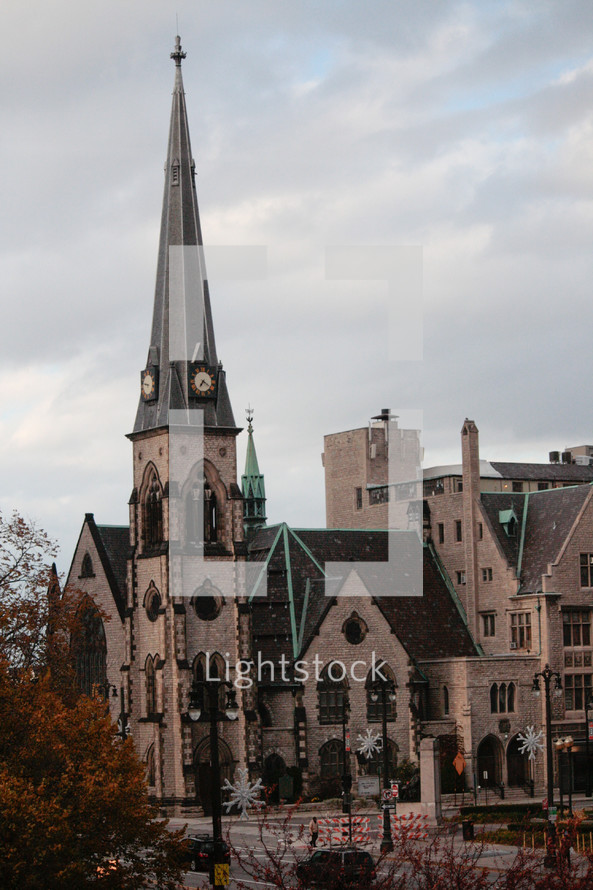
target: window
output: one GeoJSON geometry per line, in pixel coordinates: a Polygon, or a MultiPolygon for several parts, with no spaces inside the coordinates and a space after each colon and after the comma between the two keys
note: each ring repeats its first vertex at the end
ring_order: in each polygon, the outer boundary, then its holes
{"type": "Polygon", "coordinates": [[[531,649],[532,644],[531,621],[531,613],[524,612],[518,613],[511,613],[511,648],[518,649],[531,649]]]}
{"type": "Polygon", "coordinates": [[[490,688],[490,705],[491,713],[513,713],[515,710],[516,686],[514,682],[506,683],[493,683],[490,688]]]}
{"type": "Polygon", "coordinates": [[[456,572],[457,580],[457,584],[460,585],[465,585],[466,583],[466,572],[464,571],[458,571],[456,572]]]}
{"type": "Polygon", "coordinates": [[[591,694],[592,686],[592,676],[590,672],[586,674],[566,674],[564,678],[564,683],[565,705],[566,710],[583,710],[586,698],[591,694]]]}
{"type": "Polygon", "coordinates": [[[204,653],[200,653],[196,658],[193,665],[193,678],[195,686],[196,702],[206,716],[210,710],[209,684],[218,684],[218,709],[223,712],[226,705],[227,687],[217,683],[217,679],[224,677],[224,664],[221,657],[216,653],[207,657],[204,653]]]}
{"type": "Polygon", "coordinates": [[[342,776],[344,769],[344,753],[342,743],[337,739],[332,739],[324,744],[320,750],[320,775],[329,777],[342,776]]]}
{"type": "Polygon", "coordinates": [[[581,587],[593,587],[593,553],[580,553],[580,565],[581,587]]]}
{"type": "Polygon", "coordinates": [[[546,490],[550,487],[548,482],[538,482],[538,486],[537,487],[538,491],[546,490]]]}
{"type": "Polygon", "coordinates": [[[154,663],[153,658],[149,656],[146,661],[145,667],[146,701],[146,712],[148,717],[155,715],[157,711],[156,680],[154,663]]]}
{"type": "Polygon", "coordinates": [[[154,745],[151,745],[147,755],[146,767],[147,777],[147,783],[149,786],[154,787],[156,783],[156,771],[155,762],[154,745]]]}
{"type": "Polygon", "coordinates": [[[345,678],[344,669],[340,662],[331,662],[324,669],[317,687],[318,694],[319,722],[323,724],[341,723],[343,718],[343,709],[347,684],[345,678]]]}
{"type": "Polygon", "coordinates": [[[590,625],[590,611],[575,611],[563,611],[563,641],[565,647],[591,646],[590,625]]]}
{"type": "Polygon", "coordinates": [[[478,524],[478,540],[482,540],[483,538],[483,525],[480,521],[478,524]]]}
{"type": "Polygon", "coordinates": [[[523,482],[521,481],[513,481],[512,484],[512,491],[515,492],[523,492],[523,482]]]}
{"type": "Polygon", "coordinates": [[[482,568],[482,582],[491,582],[493,579],[493,571],[491,567],[482,568]]]}
{"type": "Polygon", "coordinates": [[[144,538],[144,542],[147,547],[152,547],[161,543],[163,538],[162,507],[162,494],[160,485],[155,471],[153,471],[150,477],[147,487],[144,502],[143,528],[144,538]]]}
{"type": "Polygon", "coordinates": [[[483,624],[483,637],[495,637],[495,614],[487,614],[482,616],[483,624]]]}
{"type": "MultiPolygon", "coordinates": [[[[382,722],[383,707],[382,700],[383,693],[380,689],[377,701],[373,701],[372,696],[374,679],[372,670],[368,673],[366,682],[367,700],[367,722],[382,722]]],[[[393,689],[396,689],[397,685],[393,672],[380,658],[377,662],[377,673],[379,669],[392,685],[393,689]]],[[[393,722],[396,718],[396,701],[389,698],[389,694],[386,692],[386,717],[388,722],[393,722]]]]}
{"type": "Polygon", "coordinates": [[[443,687],[443,707],[444,715],[447,716],[449,715],[449,693],[448,688],[445,684],[443,687]]]}
{"type": "Polygon", "coordinates": [[[80,574],[79,578],[89,578],[94,577],[94,573],[92,561],[90,556],[88,552],[84,556],[82,561],[80,574]]]}
{"type": "Polygon", "coordinates": [[[157,620],[161,606],[161,598],[159,593],[155,586],[151,585],[148,590],[145,597],[145,605],[147,616],[151,622],[155,622],[157,620]]]}
{"type": "Polygon", "coordinates": [[[456,542],[461,542],[463,538],[462,537],[462,520],[455,520],[455,538],[456,542]]]}
{"type": "Polygon", "coordinates": [[[454,491],[458,492],[462,492],[463,490],[463,480],[461,479],[455,479],[454,482],[454,491]]]}
{"type": "Polygon", "coordinates": [[[362,488],[358,486],[355,490],[356,502],[356,510],[362,510],[363,503],[362,494],[362,488]]]}
{"type": "Polygon", "coordinates": [[[366,624],[359,616],[356,612],[353,612],[349,618],[343,624],[342,629],[347,641],[352,645],[359,645],[364,639],[368,630],[368,626],[366,624]]]}
{"type": "Polygon", "coordinates": [[[443,544],[445,539],[444,528],[444,523],[440,522],[442,523],[438,523],[437,530],[438,528],[438,540],[440,544],[443,544]]]}
{"type": "MultiPolygon", "coordinates": [[[[361,769],[361,773],[369,775],[382,775],[384,758],[383,750],[373,752],[373,756],[367,760],[366,757],[358,755],[359,765],[361,769]]],[[[389,775],[395,777],[397,768],[397,757],[398,749],[395,743],[391,739],[387,739],[387,743],[389,767],[389,775]]]]}
{"type": "Polygon", "coordinates": [[[423,493],[425,497],[441,494],[444,492],[444,481],[442,477],[437,479],[423,481],[423,493]]]}
{"type": "Polygon", "coordinates": [[[374,505],[383,504],[389,502],[389,488],[385,486],[380,488],[370,489],[369,492],[369,504],[374,505]]]}
{"type": "Polygon", "coordinates": [[[81,692],[89,696],[95,694],[97,687],[106,683],[106,656],[107,650],[104,626],[101,616],[97,608],[89,597],[85,597],[78,610],[76,617],[76,623],[72,638],[72,647],[77,680],[81,692]]]}

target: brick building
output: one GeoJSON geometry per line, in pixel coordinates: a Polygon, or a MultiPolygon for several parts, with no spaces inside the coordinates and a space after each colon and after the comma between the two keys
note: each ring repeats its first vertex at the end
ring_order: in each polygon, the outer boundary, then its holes
{"type": "MultiPolygon", "coordinates": [[[[543,705],[530,694],[534,674],[548,664],[562,675],[563,693],[553,701],[553,733],[557,738],[570,734],[578,741],[575,759],[577,787],[585,787],[585,701],[592,687],[590,618],[593,583],[591,564],[593,545],[593,468],[588,461],[590,446],[580,446],[562,454],[551,452],[552,461],[544,464],[481,461],[476,423],[466,419],[461,432],[461,465],[428,468],[423,474],[423,537],[433,548],[458,600],[479,654],[470,658],[428,659],[419,663],[429,680],[429,718],[422,730],[439,735],[442,727],[462,738],[468,767],[482,782],[484,771],[498,783],[519,784],[522,778],[543,779],[543,772],[531,777],[528,764],[518,756],[516,734],[528,725],[544,726],[543,705]]],[[[342,477],[350,490],[331,497],[331,503],[356,502],[366,527],[384,523],[384,508],[398,498],[398,488],[388,477],[388,452],[379,456],[369,451],[369,432],[376,429],[376,417],[368,428],[325,436],[326,484],[339,485],[342,477]],[[373,461],[373,478],[340,473],[340,449],[346,439],[365,453],[349,459],[347,466],[363,466],[373,461]],[[352,497],[357,488],[363,488],[362,504],[352,497]]],[[[391,421],[386,411],[384,425],[391,421]]]]}

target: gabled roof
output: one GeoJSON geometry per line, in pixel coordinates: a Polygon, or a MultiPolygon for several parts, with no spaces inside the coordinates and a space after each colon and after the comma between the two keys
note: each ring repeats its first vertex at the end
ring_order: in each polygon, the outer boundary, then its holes
{"type": "MultiPolygon", "coordinates": [[[[277,662],[283,653],[290,660],[297,658],[307,649],[336,598],[325,594],[325,563],[352,562],[352,569],[357,569],[354,560],[365,562],[379,562],[387,560],[388,532],[372,530],[293,530],[283,525],[258,531],[250,547],[250,560],[262,562],[262,573],[267,566],[267,597],[254,596],[251,600],[254,650],[261,651],[262,657],[277,662]]],[[[462,614],[460,604],[456,602],[444,575],[431,551],[423,547],[424,593],[419,597],[385,596],[380,575],[365,577],[365,583],[392,629],[413,659],[474,655],[478,654],[462,614]]]]}
{"type": "MultiPolygon", "coordinates": [[[[98,555],[119,615],[123,622],[125,616],[126,602],[127,561],[130,554],[129,533],[129,526],[98,526],[95,522],[93,513],[87,513],[75,552],[77,552],[84,529],[84,525],[87,525],[98,555]]],[[[71,578],[72,570],[71,566],[68,579],[71,584],[76,584],[76,580],[71,578]]]]}
{"type": "MultiPolygon", "coordinates": [[[[187,363],[195,358],[212,366],[218,365],[208,284],[205,267],[201,228],[195,184],[195,165],[192,154],[181,66],[185,54],[177,37],[175,50],[171,55],[175,62],[175,76],[167,157],[151,338],[146,365],[158,368],[158,399],[146,402],[140,399],[133,433],[169,426],[169,411],[187,409],[189,403],[187,363]],[[180,260],[170,266],[171,250],[180,260]],[[170,294],[170,273],[174,284],[175,294],[170,294]],[[180,256],[181,248],[195,248],[183,253],[183,260],[180,256]]],[[[219,366],[217,399],[203,401],[204,426],[236,430],[224,373],[219,366]]]]}
{"type": "MultiPolygon", "coordinates": [[[[537,481],[553,483],[562,482],[575,484],[593,482],[593,466],[573,464],[531,463],[491,461],[481,459],[479,462],[480,478],[487,478],[505,480],[514,480],[537,481]]],[[[452,464],[426,468],[423,472],[423,479],[428,480],[448,476],[462,476],[463,470],[462,464],[452,464]]]]}
{"type": "Polygon", "coordinates": [[[520,568],[521,592],[539,592],[542,588],[542,575],[548,572],[549,565],[556,562],[563,546],[587,498],[591,493],[591,485],[581,485],[570,488],[556,489],[530,493],[526,498],[525,508],[527,512],[522,543],[522,556],[520,568]]]}

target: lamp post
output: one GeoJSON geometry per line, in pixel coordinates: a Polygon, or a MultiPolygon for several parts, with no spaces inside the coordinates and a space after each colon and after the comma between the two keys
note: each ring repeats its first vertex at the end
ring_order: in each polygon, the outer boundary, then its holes
{"type": "Polygon", "coordinates": [[[195,681],[192,685],[191,697],[188,709],[188,717],[194,722],[201,721],[210,723],[210,763],[212,775],[212,820],[214,855],[214,867],[212,871],[211,884],[215,888],[227,886],[226,884],[216,883],[219,870],[215,866],[224,864],[222,857],[222,805],[218,726],[218,722],[227,720],[232,721],[237,719],[239,711],[234,690],[232,684],[213,678],[203,684],[202,690],[195,681]],[[226,695],[225,711],[221,712],[218,707],[220,684],[230,687],[226,695]],[[209,707],[206,713],[203,708],[203,697],[200,693],[204,688],[207,693],[209,707]]]}
{"type": "Polygon", "coordinates": [[[554,806],[553,750],[552,745],[551,706],[550,688],[551,682],[555,677],[554,695],[558,696],[562,694],[562,686],[561,675],[557,672],[552,671],[547,663],[544,670],[534,674],[532,689],[535,698],[540,696],[540,678],[544,680],[545,702],[546,736],[547,770],[548,804],[548,846],[544,860],[544,866],[553,868],[556,864],[556,835],[555,824],[550,818],[551,811],[554,806]]]}
{"type": "MultiPolygon", "coordinates": [[[[382,706],[382,730],[383,752],[383,789],[390,789],[389,764],[389,753],[387,733],[387,704],[388,700],[395,709],[396,694],[394,684],[389,682],[379,682],[372,689],[370,695],[372,701],[377,702],[380,697],[382,706]]],[[[380,847],[381,853],[393,851],[393,844],[391,828],[390,808],[387,801],[383,801],[383,836],[380,847]]],[[[394,720],[396,715],[394,712],[394,720]]]]}
{"type": "Polygon", "coordinates": [[[592,796],[592,787],[591,778],[589,741],[593,740],[593,694],[589,692],[586,696],[585,705],[585,721],[586,725],[585,730],[586,770],[586,781],[585,794],[588,798],[592,796]]]}
{"type": "MultiPolygon", "coordinates": [[[[118,720],[118,735],[123,742],[132,732],[127,720],[127,714],[125,710],[124,695],[124,691],[123,686],[120,686],[120,714],[118,720]]],[[[113,698],[117,698],[117,688],[114,684],[110,684],[107,679],[103,683],[95,684],[95,688],[103,697],[107,703],[110,693],[113,698]]]]}
{"type": "Polygon", "coordinates": [[[352,778],[350,766],[350,754],[349,733],[347,734],[347,725],[350,709],[349,699],[345,689],[342,693],[342,730],[343,752],[343,770],[342,779],[343,801],[343,811],[347,812],[348,816],[349,843],[352,844],[352,813],[351,798],[352,778]]]}

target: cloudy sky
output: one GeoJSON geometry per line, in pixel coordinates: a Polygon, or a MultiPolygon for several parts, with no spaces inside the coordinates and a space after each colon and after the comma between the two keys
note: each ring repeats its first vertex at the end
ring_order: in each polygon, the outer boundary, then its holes
{"type": "Polygon", "coordinates": [[[249,402],[255,409],[256,444],[267,487],[269,517],[299,526],[324,525],[323,434],[364,425],[385,406],[399,413],[422,411],[426,465],[459,460],[459,431],[466,415],[477,421],[483,458],[546,460],[548,450],[593,441],[591,347],[593,259],[593,4],[588,0],[487,2],[356,0],[279,3],[274,0],[176,0],[4,1],[0,13],[0,195],[0,345],[0,510],[19,509],[59,540],[66,570],[85,511],[104,524],[126,523],[131,481],[131,431],[149,338],[173,69],[169,56],[178,26],[187,55],[184,74],[205,244],[266,246],[269,277],[258,282],[235,282],[210,274],[217,342],[238,422],[249,402]],[[408,362],[397,358],[398,330],[385,281],[326,281],[325,249],[333,245],[387,246],[420,245],[423,252],[424,358],[408,362]]]}

